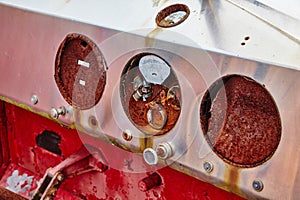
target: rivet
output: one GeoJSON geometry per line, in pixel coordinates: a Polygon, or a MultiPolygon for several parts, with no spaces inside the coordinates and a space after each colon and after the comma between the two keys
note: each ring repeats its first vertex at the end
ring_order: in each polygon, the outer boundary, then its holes
{"type": "Polygon", "coordinates": [[[262,181],[257,179],[258,180],[254,180],[252,184],[253,189],[258,192],[262,191],[264,187],[264,186],[262,181]]]}
{"type": "Polygon", "coordinates": [[[205,161],[207,162],[204,162],[203,166],[204,170],[208,173],[211,173],[213,170],[213,164],[209,162],[205,161]]]}
{"type": "Polygon", "coordinates": [[[30,100],[32,104],[32,105],[36,105],[38,102],[38,96],[36,95],[32,95],[30,100]]]}

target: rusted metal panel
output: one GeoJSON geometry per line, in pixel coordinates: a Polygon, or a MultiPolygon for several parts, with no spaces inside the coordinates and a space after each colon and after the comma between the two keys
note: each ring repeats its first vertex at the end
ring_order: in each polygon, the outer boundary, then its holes
{"type": "MultiPolygon", "coordinates": [[[[116,15],[111,14],[117,5],[94,0],[84,4],[73,1],[55,1],[63,4],[61,9],[48,8],[34,0],[37,4],[26,7],[30,2],[19,3],[25,7],[15,7],[18,1],[0,0],[1,45],[0,60],[0,99],[9,103],[0,107],[6,115],[2,114],[1,129],[2,150],[0,160],[3,185],[21,193],[28,197],[34,189],[33,183],[39,182],[48,170],[63,163],[86,143],[99,149],[107,160],[109,168],[105,173],[91,173],[64,180],[57,189],[57,194],[91,198],[154,198],[163,193],[166,198],[174,197],[169,184],[168,174],[173,174],[171,168],[182,174],[182,181],[200,180],[250,199],[263,198],[273,199],[294,198],[300,195],[299,145],[298,141],[300,110],[299,75],[299,28],[299,21],[255,1],[226,0],[222,1],[196,1],[182,0],[179,4],[176,0],[160,1],[123,1],[116,15]],[[218,140],[218,147],[210,144],[214,139],[206,137],[206,130],[201,127],[202,102],[207,100],[209,89],[218,80],[223,80],[230,76],[243,77],[260,85],[269,93],[276,119],[260,121],[266,128],[258,132],[256,119],[262,119],[266,109],[260,116],[258,107],[267,109],[269,105],[262,96],[249,113],[255,115],[246,121],[241,114],[234,121],[234,134],[221,134],[226,140],[218,140]],[[81,36],[89,41],[101,51],[101,64],[105,63],[106,84],[93,103],[93,92],[88,90],[96,86],[99,77],[87,68],[98,69],[94,62],[97,56],[81,52],[77,44],[63,55],[59,47],[68,35],[81,36]],[[55,59],[64,57],[65,66],[72,76],[63,77],[70,90],[64,99],[64,88],[60,88],[53,75],[62,68],[55,59]],[[76,106],[69,98],[75,98],[73,85],[86,93],[92,103],[88,106],[76,106]],[[162,183],[155,193],[139,191],[148,189],[147,183],[157,185],[160,180],[146,177],[155,172],[161,177],[162,183]],[[84,19],[83,12],[74,12],[75,17],[63,15],[63,11],[78,9],[94,13],[93,20],[84,19]],[[140,76],[127,80],[123,73],[128,66],[140,76]],[[272,138],[276,129],[275,140],[265,144],[259,137],[272,138]],[[266,122],[274,121],[276,125],[268,130],[266,122]],[[239,162],[242,156],[255,162],[239,162]],[[129,116],[137,116],[142,121],[130,120],[129,116]],[[137,6],[142,6],[131,13],[127,10],[137,6]],[[244,123],[244,129],[241,135],[238,130],[244,123]],[[267,155],[257,155],[268,149],[267,155]],[[35,13],[39,8],[46,13],[35,13]],[[247,131],[249,137],[240,137],[247,131]],[[231,149],[235,151],[232,161],[231,149]],[[91,6],[93,1],[99,8],[91,6]],[[88,81],[94,83],[88,88],[88,81]],[[14,184],[21,181],[21,187],[14,184]],[[238,148],[243,148],[243,152],[239,153],[238,148]],[[126,96],[130,97],[129,105],[126,96]]],[[[222,100],[220,92],[207,115],[210,121],[212,114],[217,123],[228,125],[218,114],[229,116],[225,106],[220,110],[213,108],[222,100]]],[[[258,90],[245,88],[245,98],[253,96],[258,90]]],[[[200,198],[190,187],[181,192],[200,198]]],[[[90,42],[79,41],[83,49],[90,42]]],[[[232,84],[220,83],[230,90],[232,84]]],[[[80,103],[88,98],[81,96],[80,103]]],[[[246,101],[240,101],[240,105],[245,106],[246,101]]],[[[217,137],[217,132],[208,137],[217,137]]],[[[236,99],[244,96],[240,92],[236,99]]],[[[223,190],[216,189],[221,195],[223,190]]]]}

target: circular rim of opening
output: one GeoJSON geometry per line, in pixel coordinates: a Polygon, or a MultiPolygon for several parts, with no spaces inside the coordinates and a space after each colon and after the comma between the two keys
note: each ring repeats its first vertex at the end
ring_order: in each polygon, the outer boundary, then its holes
{"type": "MultiPolygon", "coordinates": [[[[156,129],[152,127],[151,128],[152,133],[147,132],[146,129],[141,128],[141,126],[137,125],[135,121],[130,117],[129,111],[126,111],[124,102],[125,101],[121,100],[121,104],[124,111],[131,124],[145,135],[148,137],[157,136],[159,136],[167,134],[175,127],[180,117],[182,111],[181,108],[182,104],[182,100],[181,97],[180,97],[179,102],[180,100],[180,109],[179,114],[174,124],[171,128],[166,131],[161,131],[165,129],[156,129]]],[[[122,71],[121,76],[121,80],[123,79],[122,77],[129,71],[131,70],[132,64],[134,62],[136,62],[140,60],[144,57],[149,55],[154,56],[160,59],[171,69],[171,73],[170,74],[174,75],[179,86],[179,82],[176,74],[172,67],[164,58],[157,54],[152,52],[144,51],[146,52],[143,52],[136,54],[129,59],[122,71]]],[[[123,91],[122,88],[123,87],[120,83],[119,90],[122,91],[123,91]]],[[[182,95],[180,89],[180,96],[181,96],[182,95]]],[[[120,96],[123,93],[123,92],[120,92],[120,96]]]]}
{"type": "Polygon", "coordinates": [[[157,15],[155,19],[157,26],[164,28],[170,28],[178,25],[182,23],[189,17],[190,13],[189,7],[183,4],[173,4],[161,10],[157,15]],[[164,25],[161,24],[161,21],[173,13],[178,12],[178,11],[182,11],[186,12],[186,15],[181,19],[177,22],[172,24],[164,25]]]}
{"type": "Polygon", "coordinates": [[[278,108],[274,99],[270,92],[261,84],[256,81],[253,79],[247,76],[236,74],[231,74],[220,77],[215,81],[214,81],[205,92],[202,99],[200,103],[200,123],[201,130],[206,141],[210,147],[213,152],[226,163],[237,167],[246,168],[250,168],[259,166],[271,159],[271,158],[275,153],[280,143],[282,135],[282,126],[280,114],[278,108]],[[253,81],[257,84],[264,88],[267,93],[270,97],[275,106],[275,108],[277,111],[279,122],[280,128],[280,133],[279,131],[280,136],[277,143],[276,147],[268,154],[262,159],[260,161],[246,164],[236,162],[228,158],[218,151],[211,142],[211,141],[207,133],[207,127],[204,127],[203,122],[203,118],[204,114],[203,114],[206,104],[210,103],[211,105],[212,101],[213,100],[207,100],[208,96],[210,96],[210,92],[208,91],[217,90],[217,91],[220,89],[221,85],[225,85],[226,81],[233,77],[242,77],[253,81]]]}
{"type": "Polygon", "coordinates": [[[55,73],[54,75],[56,84],[61,94],[67,103],[72,106],[81,110],[84,110],[89,109],[97,105],[102,97],[105,89],[107,76],[106,72],[107,66],[105,59],[103,55],[103,54],[98,47],[95,42],[88,37],[82,34],[76,33],[71,33],[66,35],[62,42],[61,42],[56,54],[55,61],[55,73]],[[66,47],[72,40],[76,40],[77,39],[81,40],[84,42],[92,48],[92,50],[95,54],[96,58],[98,62],[99,68],[103,68],[104,76],[103,85],[103,89],[100,94],[98,98],[95,101],[93,105],[89,104],[90,105],[82,105],[78,102],[74,102],[72,96],[68,95],[65,84],[62,79],[60,75],[61,67],[61,60],[63,52],[66,47]]]}

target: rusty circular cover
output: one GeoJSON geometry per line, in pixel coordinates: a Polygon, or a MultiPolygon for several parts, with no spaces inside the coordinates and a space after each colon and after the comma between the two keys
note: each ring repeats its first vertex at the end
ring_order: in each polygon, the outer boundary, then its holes
{"type": "Polygon", "coordinates": [[[183,4],[173,4],[175,5],[171,5],[165,8],[158,13],[155,20],[157,25],[160,27],[164,28],[168,28],[176,26],[180,24],[185,21],[188,17],[190,13],[189,7],[183,4]]]}
{"type": "MultiPolygon", "coordinates": [[[[178,80],[174,72],[166,62],[158,56],[148,53],[143,53],[135,56],[131,59],[129,61],[122,72],[120,88],[120,95],[123,108],[130,121],[140,130],[144,133],[150,135],[160,135],[168,132],[174,127],[179,117],[181,108],[181,93],[178,80]],[[162,65],[168,66],[170,72],[163,82],[161,84],[148,82],[151,84],[151,92],[148,98],[143,100],[143,98],[137,99],[133,96],[138,92],[137,86],[140,79],[146,79],[139,68],[142,59],[146,62],[144,64],[149,68],[156,68],[151,64],[147,65],[148,62],[155,62],[155,58],[164,63],[159,63],[155,66],[162,65]],[[149,114],[150,116],[154,120],[149,123],[149,114]],[[148,61],[147,60],[147,56],[149,56],[148,61]]],[[[160,76],[159,72],[153,72],[149,75],[160,76]]]]}
{"type": "Polygon", "coordinates": [[[247,77],[236,75],[232,75],[224,77],[213,84],[205,94],[201,103],[200,118],[202,129],[207,141],[215,153],[225,161],[231,164],[243,167],[252,167],[261,164],[270,158],[278,147],[281,136],[281,123],[279,113],[275,103],[272,97],[264,86],[247,77]]]}
{"type": "Polygon", "coordinates": [[[67,35],[61,44],[56,55],[55,68],[55,77],[56,83],[64,99],[71,105],[79,109],[89,109],[98,103],[103,93],[106,81],[106,65],[102,54],[94,42],[85,36],[76,33],[67,35]]]}

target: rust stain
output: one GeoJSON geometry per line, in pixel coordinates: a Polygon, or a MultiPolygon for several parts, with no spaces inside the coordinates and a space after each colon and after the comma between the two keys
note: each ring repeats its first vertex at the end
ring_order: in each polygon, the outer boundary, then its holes
{"type": "Polygon", "coordinates": [[[155,37],[162,31],[162,28],[158,27],[157,27],[149,33],[146,37],[145,40],[146,38],[145,43],[145,47],[151,47],[153,46],[155,41],[155,37]]]}
{"type": "Polygon", "coordinates": [[[140,149],[142,153],[144,149],[151,147],[153,147],[153,137],[143,137],[145,138],[141,138],[139,139],[140,145],[140,149]]]}
{"type": "Polygon", "coordinates": [[[229,165],[225,169],[224,178],[225,184],[224,186],[226,190],[234,193],[241,194],[241,192],[238,186],[239,185],[240,175],[240,168],[229,165]]]}

